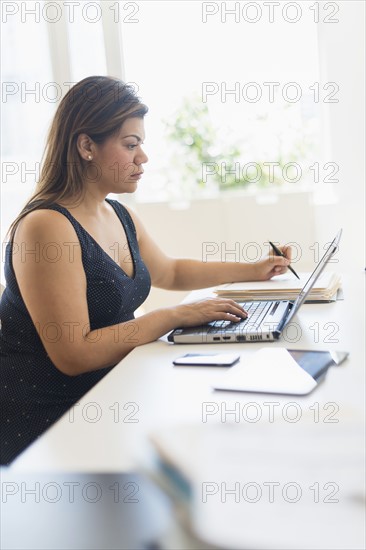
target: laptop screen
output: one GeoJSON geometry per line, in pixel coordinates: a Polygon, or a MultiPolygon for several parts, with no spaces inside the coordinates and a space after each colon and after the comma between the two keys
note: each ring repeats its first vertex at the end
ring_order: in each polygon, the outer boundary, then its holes
{"type": "Polygon", "coordinates": [[[342,229],[340,229],[336,236],[330,244],[328,248],[319,262],[317,266],[309,278],[300,292],[293,306],[289,315],[286,320],[285,325],[289,323],[305,300],[311,289],[322,272],[330,259],[335,253],[337,251],[342,232],[342,229]]]}

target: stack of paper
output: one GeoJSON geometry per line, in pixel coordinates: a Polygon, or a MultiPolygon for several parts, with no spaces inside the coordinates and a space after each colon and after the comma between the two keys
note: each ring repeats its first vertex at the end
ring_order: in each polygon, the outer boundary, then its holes
{"type": "MultiPolygon", "coordinates": [[[[300,291],[310,277],[311,273],[299,273],[300,279],[296,279],[291,273],[276,276],[267,281],[230,283],[221,285],[215,289],[215,293],[221,297],[244,301],[263,300],[275,300],[279,299],[290,300],[296,299],[300,291]]],[[[341,276],[333,272],[324,272],[316,282],[308,296],[307,301],[325,302],[336,301],[337,293],[341,285],[341,276]]]]}

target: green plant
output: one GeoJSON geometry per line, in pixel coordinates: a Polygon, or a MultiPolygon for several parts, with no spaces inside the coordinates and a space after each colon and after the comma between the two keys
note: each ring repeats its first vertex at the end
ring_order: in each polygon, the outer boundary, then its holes
{"type": "MultiPolygon", "coordinates": [[[[225,159],[227,172],[233,167],[241,151],[235,146],[224,152],[218,152],[216,144],[216,131],[211,121],[207,105],[201,102],[198,97],[184,99],[181,107],[171,119],[165,122],[168,139],[174,144],[178,146],[175,152],[174,164],[183,161],[184,167],[183,179],[189,179],[202,188],[213,182],[219,187],[223,187],[222,166],[221,160],[225,159]]],[[[228,174],[226,178],[226,186],[234,185],[235,175],[228,174]]]]}
{"type": "MultiPolygon", "coordinates": [[[[314,144],[314,133],[305,128],[297,106],[289,104],[282,105],[279,109],[254,115],[246,122],[241,142],[236,141],[235,145],[228,143],[219,148],[216,130],[211,120],[208,106],[197,96],[184,98],[181,106],[170,119],[164,121],[168,138],[173,147],[173,156],[172,163],[179,171],[183,186],[191,190],[199,188],[215,188],[220,190],[242,188],[255,185],[261,187],[272,185],[281,185],[284,180],[284,174],[289,174],[288,168],[289,164],[297,164],[304,160],[309,154],[314,144]],[[265,145],[266,137],[271,143],[269,147],[265,145]],[[276,166],[269,168],[270,162],[276,166]]],[[[292,176],[294,183],[297,177],[292,176]]]]}

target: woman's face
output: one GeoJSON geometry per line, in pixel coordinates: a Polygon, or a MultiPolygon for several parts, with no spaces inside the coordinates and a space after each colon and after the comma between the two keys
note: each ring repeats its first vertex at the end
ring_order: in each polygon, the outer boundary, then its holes
{"type": "Polygon", "coordinates": [[[141,146],[145,138],[144,123],[143,118],[129,118],[123,124],[118,134],[109,138],[102,144],[93,143],[92,148],[92,161],[88,168],[90,172],[88,175],[89,179],[95,179],[106,194],[111,193],[131,193],[136,190],[138,182],[142,175],[143,171],[142,164],[146,163],[148,159],[141,146]]]}

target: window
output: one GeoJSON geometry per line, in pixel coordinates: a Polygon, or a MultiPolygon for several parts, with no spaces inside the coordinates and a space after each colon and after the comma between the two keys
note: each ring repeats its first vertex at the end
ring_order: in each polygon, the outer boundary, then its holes
{"type": "MultiPolygon", "coordinates": [[[[4,241],[6,231],[34,190],[38,178],[41,160],[45,145],[48,129],[59,102],[72,83],[92,74],[106,74],[106,65],[101,15],[101,10],[96,9],[96,2],[90,4],[87,10],[78,3],[79,9],[66,10],[65,4],[57,7],[55,3],[43,4],[39,2],[22,2],[3,13],[2,24],[2,43],[7,46],[2,49],[2,173],[1,202],[1,240],[4,241]]],[[[1,278],[4,278],[2,269],[1,278]]]]}
{"type": "Polygon", "coordinates": [[[150,109],[146,122],[146,151],[150,158],[145,179],[136,195],[139,201],[171,198],[200,191],[199,180],[204,180],[203,192],[213,193],[215,187],[224,188],[246,176],[249,182],[265,185],[275,182],[306,184],[312,179],[309,168],[317,157],[319,124],[317,35],[313,12],[303,9],[300,21],[293,22],[299,15],[293,10],[281,6],[272,14],[274,21],[270,22],[270,11],[262,2],[215,2],[155,1],[128,3],[135,6],[134,23],[125,17],[122,23],[122,30],[126,80],[137,84],[140,96],[150,109]],[[212,139],[205,144],[212,163],[202,162],[202,150],[192,155],[194,136],[184,133],[184,127],[193,124],[199,137],[200,127],[212,129],[212,139]],[[177,134],[169,139],[168,134],[173,133],[178,117],[183,117],[177,134]],[[180,146],[178,137],[182,143],[186,137],[188,147],[180,146]],[[258,179],[260,170],[263,177],[258,179]]]}
{"type": "Polygon", "coordinates": [[[54,109],[55,87],[51,84],[52,80],[51,64],[48,47],[47,27],[44,21],[29,17],[25,25],[15,18],[10,17],[2,27],[2,41],[7,47],[2,49],[2,101],[1,105],[2,125],[1,155],[2,159],[1,212],[1,231],[2,243],[9,225],[17,215],[34,188],[48,128],[54,109]],[[11,56],[4,53],[11,51],[11,56]]]}
{"type": "Polygon", "coordinates": [[[89,76],[98,74],[103,75],[107,75],[102,21],[102,11],[99,2],[91,2],[82,9],[75,9],[72,17],[67,17],[67,30],[69,43],[71,74],[72,82],[77,82],[89,76]]]}

